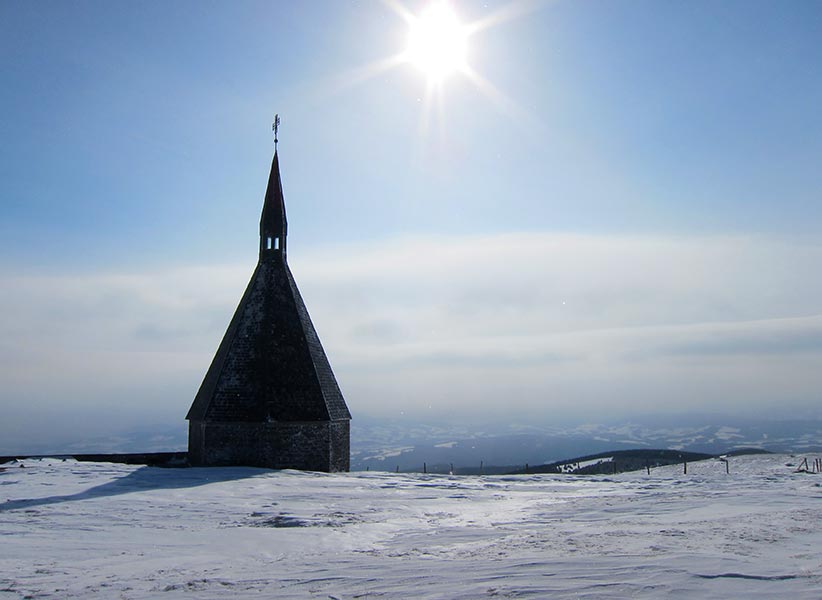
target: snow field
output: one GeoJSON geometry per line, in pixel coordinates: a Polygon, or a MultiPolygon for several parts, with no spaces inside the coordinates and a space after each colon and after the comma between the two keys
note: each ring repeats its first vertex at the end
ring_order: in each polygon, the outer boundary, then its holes
{"type": "Polygon", "coordinates": [[[0,473],[0,599],[13,598],[465,598],[505,597],[560,598],[728,598],[822,598],[822,475],[797,474],[786,464],[800,461],[781,454],[730,458],[730,476],[720,461],[689,463],[687,476],[678,465],[610,477],[557,475],[461,477],[383,473],[322,474],[240,468],[208,469],[166,469],[43,459],[8,465],[0,473]]]}

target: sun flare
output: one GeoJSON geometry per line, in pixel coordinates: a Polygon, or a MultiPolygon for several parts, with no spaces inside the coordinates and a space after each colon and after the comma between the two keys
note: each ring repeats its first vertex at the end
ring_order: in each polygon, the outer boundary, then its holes
{"type": "Polygon", "coordinates": [[[338,79],[337,86],[342,89],[370,80],[395,69],[409,67],[421,73],[425,82],[422,93],[417,92],[417,100],[422,106],[420,128],[422,136],[427,136],[432,120],[442,126],[446,119],[445,115],[447,80],[458,77],[463,83],[467,83],[496,106],[504,114],[523,122],[530,120],[527,113],[483,75],[469,60],[469,46],[474,47],[477,34],[503,23],[520,17],[540,7],[545,0],[509,0],[492,11],[475,6],[473,11],[486,13],[473,20],[463,21],[453,7],[455,0],[426,0],[422,11],[415,14],[406,5],[410,0],[380,0],[404,22],[408,28],[403,31],[405,44],[399,51],[347,72],[338,79]]]}
{"type": "Polygon", "coordinates": [[[466,68],[466,55],[468,30],[459,20],[458,16],[447,2],[442,1],[433,3],[427,7],[423,13],[411,20],[407,46],[404,55],[406,60],[422,71],[431,82],[440,82],[450,75],[466,68]]]}

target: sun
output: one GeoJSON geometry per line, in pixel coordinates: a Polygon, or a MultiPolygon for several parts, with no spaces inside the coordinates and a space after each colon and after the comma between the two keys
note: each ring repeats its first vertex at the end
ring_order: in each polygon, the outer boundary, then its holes
{"type": "Polygon", "coordinates": [[[408,67],[420,72],[425,80],[424,91],[415,98],[422,104],[420,129],[423,135],[427,134],[432,117],[441,125],[445,122],[445,96],[450,86],[445,85],[446,80],[456,77],[476,89],[503,113],[522,122],[534,121],[521,107],[482,75],[469,60],[469,46],[474,47],[477,34],[539,8],[549,0],[509,0],[490,12],[484,7],[485,15],[470,22],[463,22],[453,7],[454,0],[416,0],[415,5],[425,1],[425,8],[416,15],[404,5],[410,0],[380,0],[383,4],[404,21],[407,27],[404,33],[405,46],[395,53],[348,71],[338,77],[335,87],[343,89],[371,80],[387,72],[408,67]]]}
{"type": "Polygon", "coordinates": [[[462,24],[451,6],[445,1],[431,3],[419,16],[412,17],[409,21],[408,43],[403,56],[405,60],[416,67],[433,83],[439,83],[456,72],[463,71],[467,68],[466,57],[468,28],[462,24]]]}

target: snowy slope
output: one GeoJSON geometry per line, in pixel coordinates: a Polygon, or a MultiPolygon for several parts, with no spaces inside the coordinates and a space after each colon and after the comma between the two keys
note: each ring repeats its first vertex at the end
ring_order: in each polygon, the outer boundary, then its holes
{"type": "Polygon", "coordinates": [[[821,598],[822,590],[822,476],[795,474],[785,464],[799,462],[786,456],[732,457],[728,476],[719,460],[690,464],[688,476],[677,466],[609,477],[580,477],[564,475],[461,477],[367,473],[328,475],[246,469],[165,469],[44,459],[9,465],[0,473],[0,599],[13,598],[483,598],[487,597],[682,598],[821,598]]]}

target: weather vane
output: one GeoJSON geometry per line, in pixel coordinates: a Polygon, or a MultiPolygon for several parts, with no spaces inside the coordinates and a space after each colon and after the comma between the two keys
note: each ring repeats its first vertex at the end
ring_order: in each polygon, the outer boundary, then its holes
{"type": "Polygon", "coordinates": [[[278,130],[280,122],[280,118],[279,118],[278,114],[275,114],[275,118],[272,127],[273,132],[274,130],[275,153],[277,149],[278,139],[278,130]]]}

